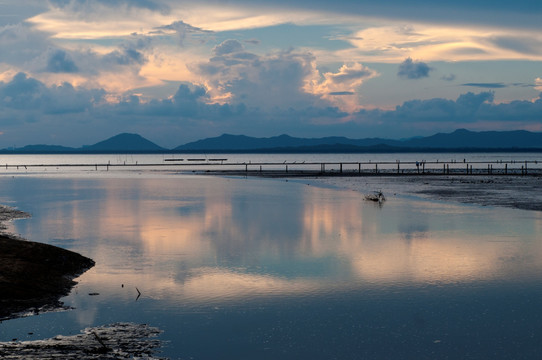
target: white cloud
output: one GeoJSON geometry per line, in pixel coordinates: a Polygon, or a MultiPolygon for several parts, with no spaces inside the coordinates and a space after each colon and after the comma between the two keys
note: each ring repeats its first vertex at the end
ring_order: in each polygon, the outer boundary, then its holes
{"type": "Polygon", "coordinates": [[[463,24],[459,26],[416,23],[408,25],[395,24],[382,26],[375,26],[360,30],[343,39],[351,43],[356,49],[339,50],[335,56],[349,60],[363,58],[378,62],[387,62],[396,63],[408,57],[425,59],[427,61],[472,61],[495,60],[542,60],[542,51],[533,51],[534,45],[542,43],[542,34],[538,31],[533,31],[483,27],[470,27],[463,24]],[[511,46],[509,41],[502,40],[514,39],[515,46],[511,46]]]}
{"type": "Polygon", "coordinates": [[[542,91],[542,77],[539,77],[535,79],[535,89],[539,91],[542,91]]]}
{"type": "Polygon", "coordinates": [[[365,80],[379,76],[378,72],[367,67],[359,63],[355,63],[350,65],[343,65],[337,73],[327,72],[323,74],[324,81],[317,80],[312,82],[312,88],[308,90],[320,96],[344,111],[353,112],[360,109],[358,90],[365,80]]]}

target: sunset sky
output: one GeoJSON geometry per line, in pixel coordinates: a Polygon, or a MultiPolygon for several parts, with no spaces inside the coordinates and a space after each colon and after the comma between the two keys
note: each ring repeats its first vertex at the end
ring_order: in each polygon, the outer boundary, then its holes
{"type": "Polygon", "coordinates": [[[352,138],[378,137],[403,138],[465,128],[472,130],[542,130],[542,1],[531,0],[455,1],[398,0],[274,1],[248,0],[211,1],[137,0],[0,0],[0,148],[33,144],[53,144],[71,146],[92,144],[122,132],[137,133],[162,146],[171,148],[187,142],[228,133],[264,137],[286,134],[302,137],[345,136],[352,138]]]}

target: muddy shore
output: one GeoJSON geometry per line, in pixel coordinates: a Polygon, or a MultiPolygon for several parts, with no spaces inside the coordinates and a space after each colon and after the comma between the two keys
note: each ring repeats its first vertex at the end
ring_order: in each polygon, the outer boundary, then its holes
{"type": "Polygon", "coordinates": [[[330,186],[357,191],[366,194],[376,191],[382,191],[388,197],[399,195],[407,195],[436,200],[457,202],[487,206],[496,206],[527,210],[542,211],[542,177],[534,176],[492,176],[488,175],[464,176],[441,176],[431,175],[429,176],[403,176],[335,177],[316,177],[303,179],[309,183],[322,186],[330,186]]]}
{"type": "MultiPolygon", "coordinates": [[[[16,317],[22,314],[32,312],[36,313],[46,309],[53,309],[62,305],[59,299],[67,294],[76,283],[74,279],[94,265],[94,261],[79,254],[50,245],[19,239],[7,234],[0,234],[0,320],[16,317]]],[[[16,218],[27,217],[25,213],[6,207],[0,207],[0,221],[4,222],[16,218]]],[[[3,222],[0,228],[5,229],[3,222]]]]}

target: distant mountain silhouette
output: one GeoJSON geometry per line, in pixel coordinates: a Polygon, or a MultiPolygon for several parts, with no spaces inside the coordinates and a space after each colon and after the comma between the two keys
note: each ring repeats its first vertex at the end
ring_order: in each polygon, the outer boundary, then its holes
{"type": "Polygon", "coordinates": [[[89,146],[86,146],[80,149],[86,152],[151,152],[164,151],[167,150],[146,139],[137,134],[123,133],[89,146]]]}
{"type": "Polygon", "coordinates": [[[537,133],[520,130],[516,131],[501,131],[503,132],[493,131],[473,132],[465,129],[459,129],[451,133],[439,133],[428,137],[413,139],[404,142],[404,146],[412,147],[433,148],[542,148],[542,133],[537,133]]]}
{"type": "Polygon", "coordinates": [[[313,147],[325,145],[336,145],[369,146],[383,145],[396,146],[402,146],[402,142],[397,140],[390,140],[377,138],[355,139],[351,139],[344,137],[305,138],[300,138],[284,135],[266,138],[258,138],[241,135],[236,135],[224,134],[218,137],[200,140],[176,147],[174,151],[195,150],[206,150],[210,151],[215,150],[251,150],[281,148],[308,147],[313,147]]]}
{"type": "Polygon", "coordinates": [[[60,146],[56,145],[47,145],[39,144],[37,145],[28,145],[22,148],[18,148],[13,150],[22,153],[67,153],[75,151],[76,149],[69,147],[60,146]]]}
{"type": "Polygon", "coordinates": [[[520,130],[516,131],[491,131],[475,132],[464,129],[459,129],[451,133],[440,133],[426,137],[417,137],[401,140],[375,138],[351,139],[344,137],[300,138],[283,135],[273,137],[263,138],[226,134],[216,137],[204,139],[182,145],[171,150],[163,148],[137,134],[123,133],[92,145],[79,148],[73,148],[54,145],[29,145],[22,148],[14,148],[0,150],[3,153],[145,153],[168,152],[214,152],[219,153],[231,152],[306,153],[336,153],[347,152],[351,153],[374,152],[424,152],[447,151],[542,151],[542,133],[538,133],[520,130]]]}
{"type": "Polygon", "coordinates": [[[451,133],[440,133],[426,137],[419,137],[403,140],[396,140],[377,138],[353,139],[343,137],[297,138],[284,135],[266,138],[257,138],[240,135],[225,134],[218,137],[209,138],[185,144],[174,149],[176,151],[254,151],[259,150],[283,152],[301,150],[305,152],[317,152],[321,149],[328,153],[335,147],[338,151],[347,150],[351,152],[356,151],[383,149],[387,151],[411,151],[415,149],[422,149],[426,150],[437,149],[512,149],[516,148],[525,149],[542,149],[542,133],[536,133],[525,131],[498,131],[474,132],[463,129],[459,129],[451,133]]]}

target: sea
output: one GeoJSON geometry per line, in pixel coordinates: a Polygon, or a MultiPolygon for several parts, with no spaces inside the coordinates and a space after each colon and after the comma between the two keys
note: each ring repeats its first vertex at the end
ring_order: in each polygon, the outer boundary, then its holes
{"type": "Polygon", "coordinates": [[[19,155],[0,155],[0,203],[31,213],[31,217],[10,222],[7,230],[29,240],[47,243],[77,252],[95,260],[97,265],[78,278],[76,287],[62,300],[69,309],[0,322],[0,341],[45,339],[59,335],[73,335],[88,327],[123,322],[145,323],[161,329],[159,356],[177,359],[535,359],[542,353],[542,212],[434,201],[410,196],[394,195],[381,204],[367,201],[361,192],[321,186],[306,179],[296,179],[206,175],[199,171],[221,163],[251,164],[371,162],[410,163],[415,161],[506,162],[542,161],[542,153],[447,154],[210,154],[19,155]]]}

